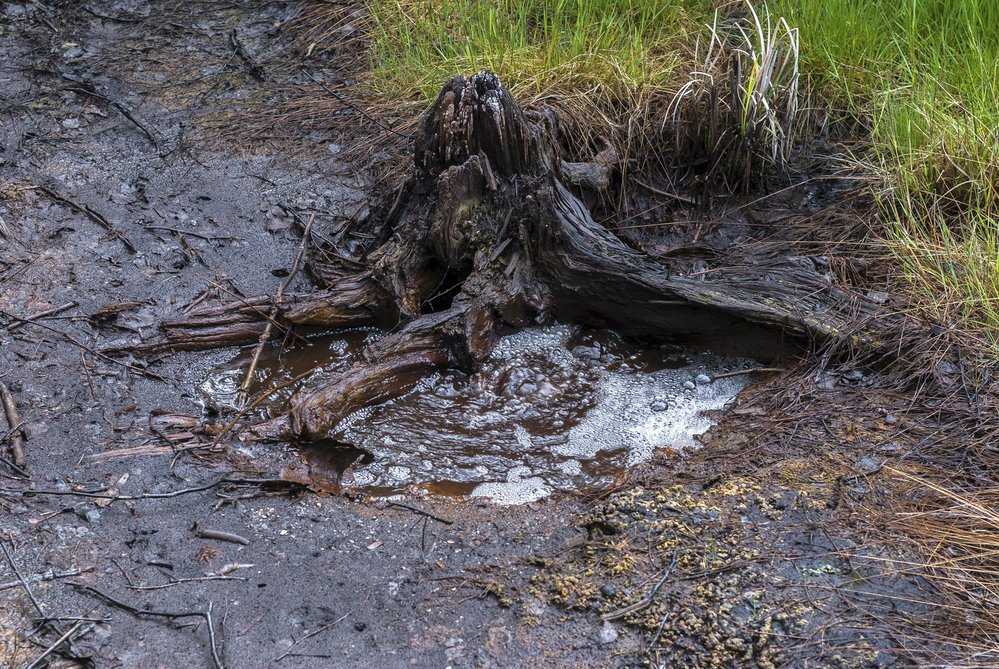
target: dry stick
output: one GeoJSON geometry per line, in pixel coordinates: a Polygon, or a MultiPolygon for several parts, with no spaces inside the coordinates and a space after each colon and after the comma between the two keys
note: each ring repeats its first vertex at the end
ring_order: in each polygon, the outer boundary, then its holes
{"type": "Polygon", "coordinates": [[[711,382],[721,379],[754,373],[777,373],[787,371],[783,368],[773,367],[762,367],[760,368],[755,368],[742,370],[738,370],[719,374],[711,377],[711,382]]]}
{"type": "Polygon", "coordinates": [[[135,254],[137,250],[130,240],[114,227],[104,216],[97,212],[87,205],[82,205],[72,201],[45,186],[38,186],[35,188],[57,203],[68,207],[78,212],[83,214],[99,225],[107,230],[112,236],[123,244],[129,252],[135,254]]]}
{"type": "MultiPolygon", "coordinates": [[[[28,581],[39,582],[52,580],[80,575],[86,571],[90,571],[90,569],[84,570],[78,568],[74,568],[65,572],[50,574],[52,575],[40,575],[31,577],[28,581]]],[[[0,591],[11,589],[21,585],[21,581],[11,581],[13,582],[0,583],[0,591]]]]}
{"type": "Polygon", "coordinates": [[[272,485],[281,486],[287,489],[307,489],[307,485],[282,479],[242,479],[225,477],[207,484],[163,493],[146,493],[135,495],[124,495],[65,490],[43,489],[24,489],[0,487],[0,494],[70,496],[117,501],[131,501],[147,499],[160,499],[177,497],[182,495],[206,491],[221,485],[228,485],[259,486],[272,485]]]}
{"type": "Polygon", "coordinates": [[[4,541],[0,539],[0,549],[2,549],[8,563],[17,578],[20,585],[24,590],[36,610],[42,618],[47,617],[45,613],[26,580],[17,567],[4,541]]]}
{"type": "Polygon", "coordinates": [[[143,591],[164,589],[185,583],[209,581],[231,580],[240,581],[247,581],[248,579],[244,577],[218,576],[204,576],[206,577],[184,578],[176,579],[164,584],[149,586],[139,586],[129,585],[128,588],[138,591],[143,591]]]}
{"type": "Polygon", "coordinates": [[[219,655],[216,643],[212,617],[212,603],[208,605],[207,611],[184,612],[160,611],[139,608],[121,601],[91,586],[82,583],[74,582],[70,584],[82,591],[90,593],[109,604],[138,616],[162,617],[172,619],[188,617],[199,617],[207,621],[212,658],[215,669],[224,669],[224,665],[219,655]]]}
{"type": "Polygon", "coordinates": [[[53,333],[61,336],[71,343],[104,361],[123,367],[133,374],[155,379],[164,382],[168,382],[163,376],[145,369],[139,368],[124,362],[115,359],[79,341],[66,332],[39,322],[33,321],[30,324],[47,330],[53,333]]]}
{"type": "Polygon", "coordinates": [[[58,314],[78,306],[78,302],[72,301],[57,307],[51,308],[31,315],[23,318],[17,316],[13,316],[17,321],[7,326],[8,331],[12,331],[22,326],[26,323],[42,318],[58,314]]]}
{"type": "MultiPolygon", "coordinates": [[[[21,573],[7,548],[5,541],[0,540],[0,548],[3,552],[9,565],[17,578],[21,587],[23,588],[40,617],[48,626],[58,634],[63,635],[62,629],[52,621],[45,613],[30,587],[27,581],[21,573]]],[[[74,648],[71,640],[69,640],[67,649],[70,655],[77,657],[78,653],[74,648]]],[[[62,639],[59,643],[66,643],[66,639],[62,639]]]]}
{"type": "Polygon", "coordinates": [[[302,71],[310,80],[347,107],[353,109],[380,128],[403,139],[410,139],[412,135],[406,135],[395,130],[389,126],[383,123],[363,109],[353,104],[345,97],[334,91],[317,79],[307,70],[303,68],[302,71]]]}
{"type": "Polygon", "coordinates": [[[0,381],[0,396],[7,421],[11,429],[9,436],[11,445],[10,450],[13,463],[17,469],[24,471],[26,460],[23,443],[25,436],[21,427],[22,423],[12,396],[6,385],[0,381]]]}
{"type": "Polygon", "coordinates": [[[30,480],[31,477],[29,472],[16,466],[13,462],[4,457],[0,456],[0,462],[6,465],[22,478],[30,480]]]}
{"type": "Polygon", "coordinates": [[[293,643],[291,647],[284,653],[275,659],[274,662],[279,662],[286,657],[292,654],[294,647],[303,641],[317,635],[330,629],[348,617],[352,613],[352,609],[336,620],[314,631],[307,634],[293,643]]]}
{"type": "Polygon", "coordinates": [[[40,655],[33,661],[24,669],[33,669],[49,655],[76,633],[86,622],[82,620],[77,622],[71,628],[52,644],[40,655]]]}
{"type": "Polygon", "coordinates": [[[264,402],[276,392],[292,385],[314,373],[318,367],[308,370],[294,377],[288,381],[280,384],[262,393],[252,402],[238,411],[230,421],[219,433],[214,439],[211,444],[211,448],[215,449],[221,441],[235,426],[241,418],[264,402]]]}
{"type": "Polygon", "coordinates": [[[315,212],[310,217],[304,230],[302,240],[295,258],[289,275],[276,291],[273,304],[264,330],[259,337],[256,349],[247,372],[240,391],[244,401],[264,347],[270,338],[274,321],[280,308],[283,293],[291,284],[297,274],[303,258],[309,234],[315,218],[315,212]]]}
{"type": "Polygon", "coordinates": [[[602,615],[601,619],[605,621],[611,621],[639,611],[643,610],[652,604],[659,590],[671,576],[677,564],[678,556],[677,551],[674,551],[672,556],[670,565],[666,569],[664,574],[646,597],[633,604],[602,615]]]}
{"type": "Polygon", "coordinates": [[[263,67],[249,54],[238,37],[237,31],[233,29],[227,35],[230,44],[235,50],[237,55],[243,60],[252,76],[259,81],[263,81],[267,78],[263,67]]]}
{"type": "Polygon", "coordinates": [[[386,502],[388,506],[396,507],[408,510],[417,514],[436,521],[446,525],[453,525],[454,521],[440,517],[418,508],[402,503],[387,500],[386,502]]]}
{"type": "Polygon", "coordinates": [[[29,489],[0,488],[0,494],[17,494],[65,496],[70,496],[100,499],[107,499],[113,501],[130,501],[142,499],[150,499],[171,498],[186,494],[205,491],[228,482],[236,482],[231,479],[221,479],[206,485],[182,489],[166,493],[148,493],[136,495],[116,495],[69,490],[29,489]]]}
{"type": "Polygon", "coordinates": [[[631,179],[638,185],[648,190],[653,193],[674,199],[683,202],[691,204],[696,204],[696,201],[690,198],[656,188],[637,179],[631,179]]]}
{"type": "Polygon", "coordinates": [[[209,241],[227,240],[240,241],[240,238],[231,236],[220,236],[206,235],[187,230],[166,226],[147,224],[142,227],[147,230],[157,230],[168,231],[177,234],[190,236],[209,241]]]}
{"type": "Polygon", "coordinates": [[[251,543],[249,539],[233,533],[209,529],[199,529],[196,534],[200,538],[218,540],[243,545],[248,545],[251,543]]]}
{"type": "Polygon", "coordinates": [[[61,77],[66,80],[78,85],[80,88],[68,87],[65,90],[79,93],[100,99],[117,109],[125,118],[136,126],[150,141],[159,152],[159,142],[154,133],[135,116],[127,106],[115,99],[109,97],[99,92],[96,85],[88,81],[76,79],[64,73],[60,73],[61,77]]]}
{"type": "Polygon", "coordinates": [[[228,295],[235,298],[239,302],[249,309],[281,330],[286,330],[294,336],[303,341],[308,341],[303,338],[291,332],[291,327],[287,328],[273,319],[268,320],[268,314],[263,311],[254,305],[250,304],[245,297],[238,294],[215,281],[205,278],[204,280],[207,284],[228,295]]]}

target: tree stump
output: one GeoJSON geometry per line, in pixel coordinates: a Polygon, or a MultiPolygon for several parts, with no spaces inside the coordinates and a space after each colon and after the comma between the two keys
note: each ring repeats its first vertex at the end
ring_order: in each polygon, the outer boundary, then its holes
{"type": "MultiPolygon", "coordinates": [[[[595,164],[564,163],[557,144],[558,120],[553,110],[523,111],[493,73],[481,72],[473,76],[452,78],[421,118],[414,146],[414,166],[377,231],[378,244],[359,258],[313,259],[313,273],[324,278],[325,290],[309,295],[284,296],[278,319],[285,327],[306,324],[334,327],[400,323],[403,327],[368,347],[362,361],[329,386],[302,389],[292,397],[289,415],[257,428],[260,436],[311,440],[327,437],[348,414],[409,391],[421,377],[441,367],[473,372],[491,352],[501,330],[556,320],[617,329],[634,336],[699,338],[750,322],[799,336],[823,339],[847,334],[851,320],[838,308],[845,300],[809,258],[790,257],[772,265],[720,269],[705,277],[672,276],[660,263],[628,246],[596,221],[566,184],[606,184],[609,158],[606,151],[595,164]]],[[[252,342],[262,331],[271,306],[265,297],[229,306],[202,310],[186,318],[163,323],[164,347],[194,348],[252,342]]]]}

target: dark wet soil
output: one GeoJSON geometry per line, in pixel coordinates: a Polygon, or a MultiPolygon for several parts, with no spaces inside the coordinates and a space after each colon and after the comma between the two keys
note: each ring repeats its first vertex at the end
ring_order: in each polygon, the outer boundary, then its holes
{"type": "MultiPolygon", "coordinates": [[[[202,416],[204,383],[239,352],[180,353],[141,359],[99,353],[104,348],[151,335],[158,320],[198,303],[274,292],[291,265],[299,243],[295,218],[353,216],[374,197],[362,172],[339,158],[337,138],[350,133],[348,115],[326,134],[311,132],[284,144],[219,141],[219,119],[248,100],[266,100],[272,86],[234,49],[230,31],[273,77],[296,78],[281,25],[299,11],[294,3],[7,3],[0,7],[0,317],[0,372],[24,419],[30,479],[0,462],[0,530],[11,560],[0,559],[0,666],[25,666],[76,624],[72,645],[48,658],[106,667],[212,666],[210,626],[199,618],[135,615],[97,595],[98,591],[141,610],[211,613],[215,652],[227,667],[485,667],[752,666],[905,666],[892,619],[924,614],[916,577],[884,574],[880,558],[905,556],[859,528],[856,517],[879,492],[882,448],[904,448],[882,399],[859,377],[827,372],[820,387],[794,376],[748,389],[699,452],[658,452],[653,461],[626,473],[627,453],[620,452],[599,499],[563,491],[528,504],[505,506],[466,495],[493,476],[457,477],[440,450],[422,458],[434,474],[393,488],[377,477],[366,483],[406,494],[388,499],[367,497],[349,485],[313,485],[323,472],[364,471],[351,457],[229,440],[223,450],[178,450],[149,427],[155,413],[202,416]],[[844,418],[770,414],[794,387],[812,405],[834,392],[868,428],[860,435],[844,418]],[[43,629],[16,567],[46,617],[65,618],[43,629]],[[74,306],[29,324],[17,320],[71,302],[74,306]]],[[[537,370],[536,360],[501,368],[490,382],[514,396],[526,383],[568,391],[565,384],[510,370],[537,370]]],[[[475,380],[440,377],[423,397],[466,389],[475,380]]],[[[385,415],[370,417],[375,432],[407,429],[385,415]]],[[[579,420],[542,414],[538,423],[579,420]]],[[[594,341],[574,341],[568,350],[596,347],[594,341]]],[[[265,360],[261,380],[278,372],[265,360]]]]}

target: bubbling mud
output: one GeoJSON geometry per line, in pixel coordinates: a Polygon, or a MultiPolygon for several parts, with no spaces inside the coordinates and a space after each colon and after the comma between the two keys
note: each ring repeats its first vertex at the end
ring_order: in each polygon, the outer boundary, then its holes
{"type": "MultiPolygon", "coordinates": [[[[351,465],[352,486],[373,494],[388,495],[414,491],[488,498],[505,505],[535,501],[557,490],[591,490],[609,486],[625,469],[649,460],[657,449],[683,450],[714,423],[708,413],[722,408],[753,378],[747,374],[711,380],[716,375],[760,366],[752,359],[697,352],[671,345],[644,347],[625,340],[614,332],[585,330],[575,326],[556,325],[525,329],[503,337],[480,371],[470,375],[447,371],[429,375],[406,395],[350,415],[330,437],[369,455],[351,465]]],[[[311,347],[290,349],[279,355],[273,350],[262,358],[255,373],[253,393],[274,386],[315,368],[301,383],[314,384],[333,379],[359,358],[362,347],[380,336],[379,332],[361,330],[313,338],[311,347]]],[[[219,409],[234,408],[251,352],[246,352],[211,373],[199,389],[219,409]]],[[[302,455],[321,471],[330,461],[328,440],[324,446],[302,448],[302,455]]],[[[281,411],[293,387],[275,393],[270,411],[281,411]]]]}

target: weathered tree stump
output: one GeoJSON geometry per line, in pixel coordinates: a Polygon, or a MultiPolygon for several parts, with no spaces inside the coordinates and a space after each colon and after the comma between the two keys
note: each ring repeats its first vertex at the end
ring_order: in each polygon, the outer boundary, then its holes
{"type": "MultiPolygon", "coordinates": [[[[423,375],[443,367],[471,372],[489,355],[501,329],[555,320],[617,329],[629,335],[697,338],[746,321],[817,339],[840,336],[848,330],[848,320],[836,307],[843,298],[808,258],[788,258],[769,267],[744,267],[710,272],[710,277],[671,276],[661,264],[633,249],[596,222],[566,184],[605,184],[613,153],[605,151],[596,164],[569,164],[561,160],[557,142],[557,116],[549,110],[524,113],[494,74],[482,72],[471,77],[453,77],[420,120],[413,169],[381,224],[378,245],[361,258],[328,258],[313,270],[327,283],[323,292],[285,297],[278,318],[284,326],[307,324],[335,327],[400,322],[402,327],[366,349],[364,359],[331,385],[301,390],[292,397],[290,415],[258,428],[259,435],[281,438],[316,439],[326,437],[349,413],[408,391],[423,375]],[[449,290],[455,295],[448,303],[436,296],[449,290]]],[[[204,309],[187,318],[164,323],[165,347],[192,348],[252,342],[262,331],[271,306],[265,297],[220,308],[204,309]]]]}

